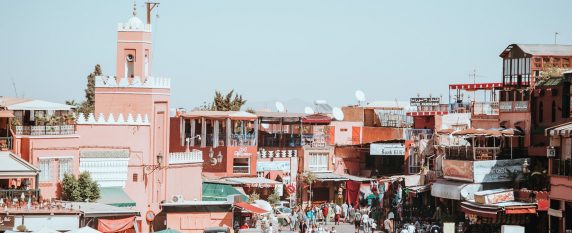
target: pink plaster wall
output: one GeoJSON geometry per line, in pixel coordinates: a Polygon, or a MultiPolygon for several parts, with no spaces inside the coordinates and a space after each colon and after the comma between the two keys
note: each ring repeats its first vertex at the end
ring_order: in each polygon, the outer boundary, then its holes
{"type": "Polygon", "coordinates": [[[187,165],[171,165],[167,172],[167,180],[166,184],[167,192],[168,199],[174,195],[183,195],[183,200],[202,200],[202,164],[189,164],[187,165]]]}
{"type": "Polygon", "coordinates": [[[167,228],[177,230],[183,233],[203,233],[205,228],[208,227],[222,226],[231,227],[232,225],[232,212],[205,212],[201,213],[167,213],[167,228]]]}

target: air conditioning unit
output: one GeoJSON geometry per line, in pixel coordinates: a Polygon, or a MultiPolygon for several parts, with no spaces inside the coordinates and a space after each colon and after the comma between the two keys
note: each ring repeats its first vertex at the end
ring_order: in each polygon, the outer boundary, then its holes
{"type": "Polygon", "coordinates": [[[184,202],[184,200],[183,195],[173,195],[171,199],[172,202],[176,203],[180,203],[184,202]]]}
{"type": "Polygon", "coordinates": [[[557,149],[559,148],[556,147],[551,146],[547,147],[547,156],[548,158],[552,158],[556,157],[557,153],[557,149]]]}

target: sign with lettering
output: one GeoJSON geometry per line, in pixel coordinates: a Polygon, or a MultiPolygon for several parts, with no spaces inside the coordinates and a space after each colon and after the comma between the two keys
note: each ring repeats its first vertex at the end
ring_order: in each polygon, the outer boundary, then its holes
{"type": "Polygon", "coordinates": [[[405,147],[404,143],[372,143],[370,146],[370,155],[394,156],[404,156],[405,154],[405,147]]]}
{"type": "Polygon", "coordinates": [[[290,171],[290,162],[288,161],[279,161],[269,162],[257,161],[257,172],[272,171],[283,171],[287,172],[290,171]]]}
{"type": "Polygon", "coordinates": [[[507,160],[494,160],[474,161],[452,160],[443,160],[443,174],[445,178],[450,179],[459,180],[477,183],[482,183],[505,182],[511,181],[509,171],[517,174],[522,172],[522,165],[526,159],[511,159],[507,160]]]}
{"type": "Polygon", "coordinates": [[[13,229],[15,224],[14,223],[15,221],[14,216],[0,216],[0,230],[11,230],[13,229]]]}
{"type": "Polygon", "coordinates": [[[231,147],[229,148],[230,152],[235,156],[233,157],[250,157],[256,154],[256,147],[241,147],[235,148],[231,147]]]}
{"type": "Polygon", "coordinates": [[[477,183],[507,182],[512,180],[509,173],[510,170],[513,173],[522,173],[522,165],[526,159],[522,159],[497,160],[477,161],[474,162],[474,182],[477,183]]]}
{"type": "Polygon", "coordinates": [[[440,99],[439,97],[435,97],[421,98],[417,97],[419,98],[410,98],[410,105],[413,106],[438,106],[440,103],[440,99]]]}

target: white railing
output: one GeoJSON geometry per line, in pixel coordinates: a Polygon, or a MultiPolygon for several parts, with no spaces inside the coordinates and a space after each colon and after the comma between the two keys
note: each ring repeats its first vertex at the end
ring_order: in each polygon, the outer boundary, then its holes
{"type": "Polygon", "coordinates": [[[499,108],[501,112],[508,112],[512,111],[513,107],[513,102],[511,101],[503,101],[499,103],[499,108]]]}
{"type": "Polygon", "coordinates": [[[529,109],[529,105],[528,101],[504,101],[500,102],[500,111],[503,112],[527,112],[529,109]]]}
{"type": "Polygon", "coordinates": [[[473,115],[499,115],[499,102],[473,102],[473,115]]]}
{"type": "Polygon", "coordinates": [[[259,157],[262,158],[284,158],[297,157],[297,150],[268,150],[262,149],[257,152],[259,157]]]}
{"type": "Polygon", "coordinates": [[[515,101],[514,110],[516,112],[524,112],[528,111],[528,101],[515,101]]]}
{"type": "Polygon", "coordinates": [[[203,156],[202,151],[198,150],[194,150],[190,152],[181,152],[169,153],[169,164],[178,164],[197,163],[202,163],[203,161],[203,156]]]}

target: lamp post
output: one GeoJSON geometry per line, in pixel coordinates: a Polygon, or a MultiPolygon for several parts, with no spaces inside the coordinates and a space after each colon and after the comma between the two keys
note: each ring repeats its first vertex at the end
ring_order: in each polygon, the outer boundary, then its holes
{"type": "Polygon", "coordinates": [[[527,176],[530,172],[529,165],[527,160],[524,160],[524,164],[523,162],[522,167],[523,178],[526,183],[527,176]]]}

